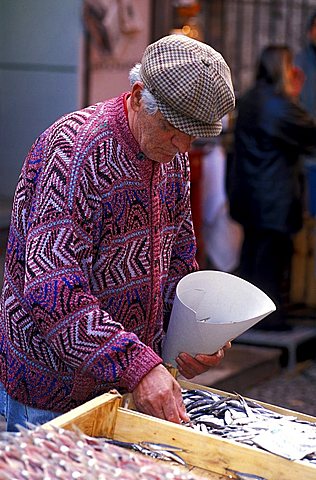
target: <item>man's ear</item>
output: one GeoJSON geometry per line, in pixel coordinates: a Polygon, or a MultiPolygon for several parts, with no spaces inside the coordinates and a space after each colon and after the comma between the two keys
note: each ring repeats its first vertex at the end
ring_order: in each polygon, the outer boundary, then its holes
{"type": "Polygon", "coordinates": [[[132,88],[130,100],[130,104],[133,111],[137,111],[140,109],[142,98],[142,91],[144,88],[144,86],[142,82],[136,81],[138,82],[135,82],[132,88]]]}

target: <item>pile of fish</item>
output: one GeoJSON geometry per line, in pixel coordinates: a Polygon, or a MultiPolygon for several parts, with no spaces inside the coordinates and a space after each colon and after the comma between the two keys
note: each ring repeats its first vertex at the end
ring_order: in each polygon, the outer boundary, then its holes
{"type": "Polygon", "coordinates": [[[230,439],[249,445],[261,448],[290,460],[302,460],[316,465],[316,423],[301,420],[293,416],[280,414],[268,409],[252,400],[246,400],[240,395],[222,396],[206,390],[188,390],[182,389],[183,398],[190,421],[187,425],[201,432],[219,435],[223,438],[230,439]]]}
{"type": "MultiPolygon", "coordinates": [[[[42,427],[38,427],[33,430],[22,429],[17,433],[2,433],[0,440],[0,480],[82,480],[107,480],[111,479],[130,480],[197,480],[197,477],[188,472],[184,472],[172,464],[163,464],[152,459],[108,442],[104,439],[89,437],[78,431],[69,431],[61,429],[47,430],[42,427]]],[[[147,445],[144,450],[152,451],[153,446],[147,445]]]]}

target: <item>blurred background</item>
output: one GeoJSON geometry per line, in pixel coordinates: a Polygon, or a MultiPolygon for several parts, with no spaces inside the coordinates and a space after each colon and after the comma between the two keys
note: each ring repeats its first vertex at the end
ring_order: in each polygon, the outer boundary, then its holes
{"type": "MultiPolygon", "coordinates": [[[[309,17],[316,9],[316,0],[65,0],[0,0],[0,278],[2,283],[3,265],[11,206],[15,188],[24,159],[35,138],[55,120],[63,114],[117,95],[129,89],[128,74],[131,67],[140,60],[145,47],[151,42],[170,33],[181,33],[205,42],[221,52],[231,69],[237,99],[249,88],[253,80],[256,61],[261,50],[268,44],[286,44],[296,53],[306,44],[306,25],[309,17]]],[[[303,362],[314,362],[316,334],[316,287],[315,208],[316,174],[306,168],[307,195],[303,229],[295,236],[291,277],[289,281],[288,306],[289,318],[293,325],[305,328],[301,336],[292,331],[276,335],[246,338],[228,355],[221,373],[215,372],[213,378],[204,379],[206,383],[228,388],[233,376],[236,386],[248,393],[248,388],[273,375],[288,373],[293,381],[294,372],[304,372],[307,388],[315,387],[316,375],[312,365],[302,369],[303,362]],[[250,358],[257,359],[253,371],[249,371],[250,358]]],[[[193,218],[198,242],[198,258],[201,268],[212,268],[229,272],[238,272],[238,266],[242,233],[240,226],[229,217],[226,192],[227,172],[230,164],[235,117],[234,113],[223,120],[223,133],[216,139],[205,141],[197,140],[191,153],[193,218]]],[[[305,410],[309,407],[293,397],[293,408],[305,410]]],[[[284,383],[276,377],[281,388],[280,397],[284,397],[284,383]]],[[[306,398],[303,381],[299,386],[302,397],[306,398]]],[[[269,389],[265,383],[264,392],[269,389]]]]}
{"type": "Polygon", "coordinates": [[[237,96],[250,85],[257,56],[262,48],[269,43],[287,43],[296,51],[301,48],[305,40],[306,21],[316,6],[315,0],[140,0],[56,0],[52,2],[48,0],[0,0],[0,191],[2,204],[11,201],[23,159],[37,135],[62,114],[87,105],[116,95],[129,87],[127,77],[128,70],[139,60],[146,45],[152,41],[174,31],[178,31],[206,42],[221,52],[231,68],[237,96]]]}

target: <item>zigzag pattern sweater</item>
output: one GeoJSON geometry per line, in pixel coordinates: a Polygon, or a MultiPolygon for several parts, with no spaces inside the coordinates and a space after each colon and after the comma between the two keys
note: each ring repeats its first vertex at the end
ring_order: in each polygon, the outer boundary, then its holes
{"type": "Polygon", "coordinates": [[[198,268],[195,262],[196,247],[191,217],[189,193],[189,165],[187,155],[178,154],[170,164],[160,164],[145,158],[129,129],[122,96],[64,116],[44,132],[33,145],[25,161],[15,194],[5,266],[4,283],[1,299],[0,348],[0,380],[13,398],[32,407],[64,412],[112,388],[131,392],[145,374],[162,361],[159,355],[163,332],[163,323],[171,309],[177,282],[186,274],[198,268]]]}

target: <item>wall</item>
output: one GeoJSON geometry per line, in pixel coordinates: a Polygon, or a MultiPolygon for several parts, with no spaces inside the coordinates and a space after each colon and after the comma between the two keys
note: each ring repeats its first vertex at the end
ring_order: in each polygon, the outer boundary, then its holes
{"type": "Polygon", "coordinates": [[[316,10],[316,0],[218,0],[214,1],[202,0],[205,37],[205,41],[221,52],[224,56],[232,70],[233,80],[237,95],[241,94],[252,84],[257,58],[262,49],[269,44],[287,44],[296,52],[301,48],[305,41],[306,35],[306,23],[312,12],[316,10]]]}
{"type": "Polygon", "coordinates": [[[120,93],[129,89],[128,73],[135,63],[140,61],[144,50],[151,40],[151,34],[150,30],[151,20],[151,0],[128,0],[123,2],[120,0],[111,0],[109,8],[109,0],[99,0],[95,3],[107,5],[106,14],[102,20],[102,24],[98,30],[103,29],[103,45],[100,45],[102,40],[99,35],[92,36],[89,54],[85,61],[89,71],[89,93],[85,103],[89,104],[119,95],[120,93]],[[125,6],[126,12],[123,11],[125,6]]]}
{"type": "MultiPolygon", "coordinates": [[[[79,106],[80,64],[80,41],[82,29],[80,0],[30,0],[26,1],[16,0],[0,0],[0,172],[0,203],[5,205],[11,202],[17,180],[25,155],[38,134],[62,114],[74,110],[79,106]]],[[[1,226],[8,221],[7,215],[3,218],[0,211],[1,226]]]]}

